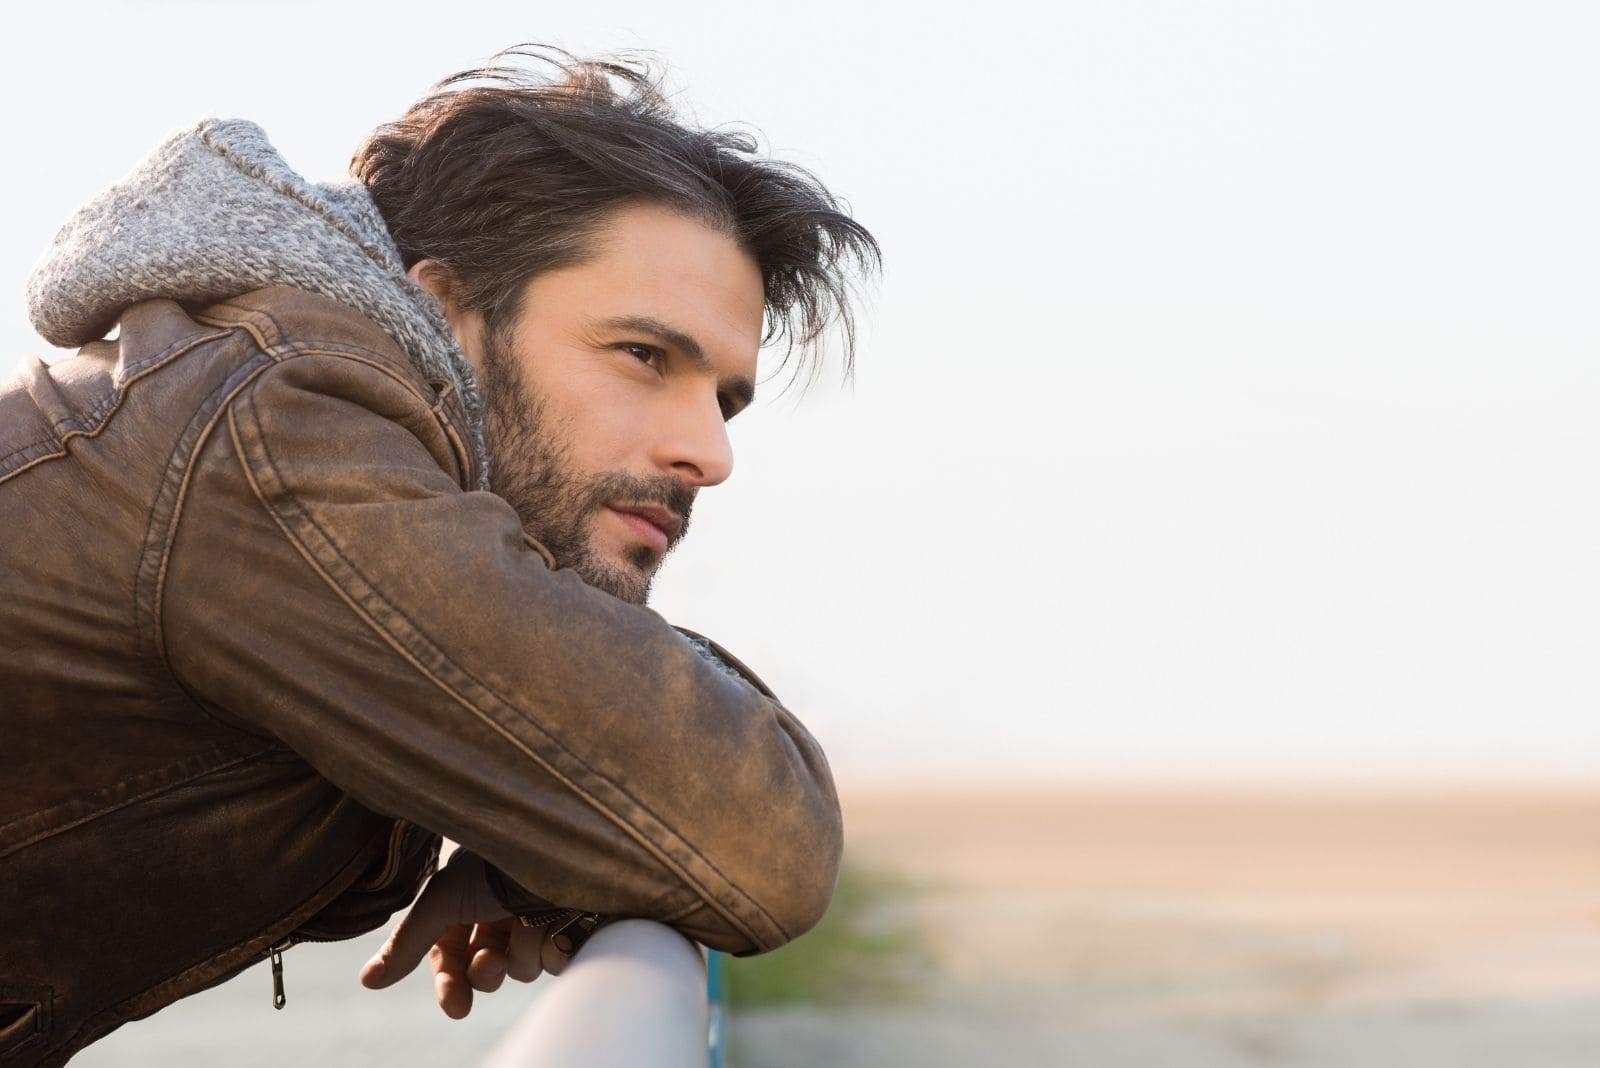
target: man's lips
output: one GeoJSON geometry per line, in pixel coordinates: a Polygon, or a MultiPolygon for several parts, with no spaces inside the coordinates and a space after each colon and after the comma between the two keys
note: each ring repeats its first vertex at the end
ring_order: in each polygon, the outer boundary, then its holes
{"type": "Polygon", "coordinates": [[[664,552],[677,537],[682,528],[682,520],[677,514],[669,509],[657,506],[618,506],[608,506],[640,539],[657,552],[664,552]]]}

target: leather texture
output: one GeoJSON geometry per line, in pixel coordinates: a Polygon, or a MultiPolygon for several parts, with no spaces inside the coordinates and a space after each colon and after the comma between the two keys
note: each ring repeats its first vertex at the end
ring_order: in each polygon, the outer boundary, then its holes
{"type": "Polygon", "coordinates": [[[556,566],[503,500],[480,489],[461,407],[448,383],[423,380],[388,336],[356,312],[320,296],[277,287],[198,309],[159,299],[129,308],[117,334],[51,366],[33,360],[0,393],[0,538],[7,564],[0,619],[0,1064],[55,1064],[113,1028],[260,961],[284,938],[340,938],[373,929],[410,901],[435,863],[441,834],[477,852],[535,898],[588,912],[661,921],[712,947],[739,954],[775,948],[814,925],[831,897],[841,849],[840,811],[825,757],[805,728],[737,660],[731,677],[652,611],[610,597],[556,566]]]}

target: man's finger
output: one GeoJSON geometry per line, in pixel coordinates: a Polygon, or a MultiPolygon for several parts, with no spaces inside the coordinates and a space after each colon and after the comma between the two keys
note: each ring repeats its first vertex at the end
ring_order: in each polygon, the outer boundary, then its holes
{"type": "Polygon", "coordinates": [[[471,987],[475,990],[486,993],[492,993],[500,987],[507,975],[507,963],[505,953],[500,950],[486,947],[475,951],[467,966],[466,976],[471,987]]]}
{"type": "Polygon", "coordinates": [[[473,925],[468,944],[470,949],[474,951],[487,948],[502,952],[508,948],[510,924],[515,921],[506,920],[498,922],[486,923],[481,922],[473,925]]]}
{"type": "Polygon", "coordinates": [[[506,923],[492,924],[479,923],[474,926],[467,946],[470,956],[466,971],[467,978],[472,988],[482,992],[492,992],[500,987],[506,976],[506,952],[510,941],[506,923]]]}
{"type": "Polygon", "coordinates": [[[559,976],[570,959],[569,955],[557,946],[553,938],[548,936],[540,940],[540,959],[543,970],[554,976],[559,976]]]}
{"type": "Polygon", "coordinates": [[[470,1013],[473,996],[473,991],[463,972],[454,972],[447,969],[442,969],[435,972],[434,979],[435,998],[442,1011],[452,1019],[462,1019],[470,1013]]]}
{"type": "Polygon", "coordinates": [[[447,915],[449,904],[446,900],[444,881],[436,876],[427,885],[381,949],[363,968],[360,974],[361,984],[370,989],[383,989],[412,972],[453,918],[447,915]]]}
{"type": "Polygon", "coordinates": [[[509,941],[507,953],[507,972],[510,977],[521,982],[532,982],[542,974],[541,949],[546,931],[546,927],[529,927],[514,921],[509,928],[509,941]]]}
{"type": "Polygon", "coordinates": [[[427,953],[434,976],[435,997],[442,1011],[452,1019],[461,1019],[470,1013],[473,997],[472,986],[467,978],[471,954],[469,943],[469,928],[465,925],[455,925],[448,929],[430,948],[427,953]]]}

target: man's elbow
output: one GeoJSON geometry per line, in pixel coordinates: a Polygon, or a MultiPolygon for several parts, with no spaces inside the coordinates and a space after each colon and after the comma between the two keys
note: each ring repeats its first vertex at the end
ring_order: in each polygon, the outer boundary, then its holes
{"type": "Polygon", "coordinates": [[[767,871],[784,873],[780,877],[760,879],[759,891],[764,909],[772,916],[774,926],[781,932],[781,941],[759,948],[772,949],[813,929],[822,919],[830,904],[837,884],[842,852],[842,838],[836,813],[833,823],[802,849],[778,849],[767,871]]]}
{"type": "Polygon", "coordinates": [[[724,893],[709,896],[722,899],[716,904],[707,900],[678,926],[691,937],[715,949],[742,956],[776,949],[815,927],[826,913],[836,885],[842,852],[842,827],[836,802],[795,818],[748,821],[746,832],[727,842],[723,853],[707,857],[727,877],[724,893]]]}
{"type": "Polygon", "coordinates": [[[758,836],[751,856],[738,867],[747,874],[749,892],[762,910],[770,916],[778,937],[771,944],[758,947],[763,950],[772,949],[809,931],[821,921],[831,901],[837,882],[843,851],[842,813],[830,774],[820,756],[810,768],[809,789],[798,791],[783,810],[753,824],[758,836]]]}

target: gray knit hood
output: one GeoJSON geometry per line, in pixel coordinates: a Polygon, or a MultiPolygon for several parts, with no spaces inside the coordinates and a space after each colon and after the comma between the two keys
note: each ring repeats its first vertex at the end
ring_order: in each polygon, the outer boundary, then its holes
{"type": "Polygon", "coordinates": [[[255,123],[233,119],[209,119],[168,139],[127,176],[94,198],[66,223],[33,270],[26,287],[30,318],[40,335],[56,346],[76,347],[104,337],[128,306],[154,298],[207,303],[276,284],[296,288],[334,299],[364,314],[400,344],[420,374],[453,382],[467,413],[486,489],[489,466],[482,432],[483,408],[472,371],[432,297],[406,277],[401,257],[369,193],[359,182],[310,183],[292,171],[255,123]]]}

